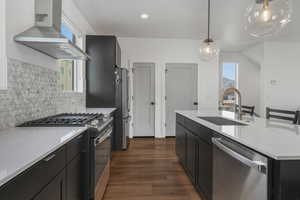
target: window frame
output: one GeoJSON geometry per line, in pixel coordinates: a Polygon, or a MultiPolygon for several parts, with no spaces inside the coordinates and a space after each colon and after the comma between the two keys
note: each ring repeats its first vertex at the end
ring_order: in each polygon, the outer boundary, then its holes
{"type": "Polygon", "coordinates": [[[0,1],[0,14],[1,12],[0,21],[0,30],[4,30],[1,32],[0,33],[0,90],[7,90],[7,64],[6,45],[6,11],[5,7],[6,5],[5,1],[7,0],[4,0],[0,1]]]}
{"type": "MultiPolygon", "coordinates": [[[[222,63],[221,61],[220,70],[220,89],[221,93],[220,94],[220,98],[222,97],[225,90],[223,79],[224,71],[224,64],[235,64],[235,81],[234,88],[239,89],[239,78],[238,80],[239,74],[239,65],[240,63],[233,61],[223,61],[222,63]]],[[[237,97],[235,93],[235,102],[237,101],[237,97]]]]}
{"type": "MultiPolygon", "coordinates": [[[[63,90],[63,92],[70,93],[83,93],[83,79],[84,73],[83,75],[84,62],[79,60],[74,60],[73,63],[73,83],[72,81],[73,86],[73,90],[63,90]]],[[[66,25],[70,30],[73,34],[75,38],[75,43],[79,48],[84,49],[84,37],[82,33],[67,16],[63,13],[62,18],[62,23],[66,25]]]]}
{"type": "Polygon", "coordinates": [[[221,90],[225,89],[224,88],[223,78],[224,76],[223,77],[224,70],[223,72],[224,66],[223,68],[224,64],[228,63],[231,64],[235,64],[235,86],[234,86],[237,90],[239,87],[239,83],[238,76],[239,70],[238,72],[239,67],[239,63],[237,62],[229,62],[225,61],[227,62],[222,62],[221,65],[221,71],[220,69],[221,75],[220,73],[221,81],[221,90]]]}

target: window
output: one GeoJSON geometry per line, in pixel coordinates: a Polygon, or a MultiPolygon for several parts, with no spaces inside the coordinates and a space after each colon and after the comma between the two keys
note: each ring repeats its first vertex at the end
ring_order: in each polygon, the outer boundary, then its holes
{"type": "MultiPolygon", "coordinates": [[[[238,88],[238,64],[236,63],[223,63],[222,66],[222,92],[229,88],[238,88]]],[[[232,93],[223,98],[226,102],[227,103],[235,103],[236,99],[236,97],[234,93],[232,93]]]]}
{"type": "Polygon", "coordinates": [[[3,1],[0,1],[0,90],[5,89],[7,89],[7,67],[6,48],[6,32],[5,9],[5,0],[1,0],[3,1]]]}
{"type": "MultiPolygon", "coordinates": [[[[59,83],[63,91],[72,92],[83,92],[83,61],[64,60],[60,60],[59,63],[59,67],[60,67],[59,71],[60,75],[59,79],[59,83]]],[[[66,17],[63,18],[63,23],[61,26],[61,33],[67,38],[76,44],[79,48],[83,49],[83,38],[81,34],[80,33],[66,17]]]]}

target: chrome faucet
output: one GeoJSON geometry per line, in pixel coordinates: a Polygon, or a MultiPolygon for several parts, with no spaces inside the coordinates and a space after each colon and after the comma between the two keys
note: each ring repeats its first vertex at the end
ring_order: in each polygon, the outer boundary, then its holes
{"type": "Polygon", "coordinates": [[[225,90],[222,96],[221,103],[224,106],[230,106],[234,107],[234,110],[236,110],[235,107],[235,103],[225,103],[224,101],[225,95],[226,97],[229,93],[233,93],[232,92],[237,94],[238,96],[238,119],[241,120],[242,120],[242,99],[241,94],[239,90],[235,88],[229,88],[225,90]]]}

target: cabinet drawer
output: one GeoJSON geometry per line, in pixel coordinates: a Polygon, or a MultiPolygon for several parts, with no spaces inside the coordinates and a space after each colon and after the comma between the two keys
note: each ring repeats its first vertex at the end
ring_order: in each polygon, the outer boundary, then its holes
{"type": "Polygon", "coordinates": [[[185,122],[185,124],[186,128],[193,132],[194,134],[198,136],[202,139],[209,144],[213,143],[212,142],[211,139],[213,136],[213,132],[209,129],[204,126],[201,125],[191,120],[186,119],[185,122]]]}
{"type": "Polygon", "coordinates": [[[0,199],[19,200],[30,200],[39,192],[65,167],[66,163],[66,151],[64,146],[62,148],[51,154],[39,162],[5,185],[0,189],[0,199]]]}
{"type": "Polygon", "coordinates": [[[67,144],[67,161],[68,163],[74,158],[81,152],[82,152],[83,144],[84,146],[84,139],[83,135],[84,133],[78,136],[67,144]]]}
{"type": "Polygon", "coordinates": [[[176,114],[176,123],[178,123],[184,126],[185,122],[185,117],[181,116],[180,114],[176,114]]]}

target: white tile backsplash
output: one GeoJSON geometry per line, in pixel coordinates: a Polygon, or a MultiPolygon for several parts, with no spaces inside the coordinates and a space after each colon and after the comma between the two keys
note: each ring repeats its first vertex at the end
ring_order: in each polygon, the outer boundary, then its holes
{"type": "Polygon", "coordinates": [[[60,113],[69,112],[81,112],[85,111],[85,93],[76,93],[64,92],[60,89],[58,79],[59,79],[59,75],[57,71],[45,68],[44,67],[22,62],[14,59],[8,59],[8,91],[0,91],[0,129],[9,128],[29,120],[33,120],[39,118],[60,113]]]}

